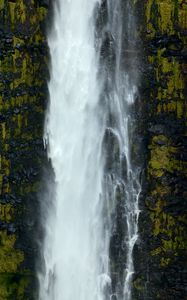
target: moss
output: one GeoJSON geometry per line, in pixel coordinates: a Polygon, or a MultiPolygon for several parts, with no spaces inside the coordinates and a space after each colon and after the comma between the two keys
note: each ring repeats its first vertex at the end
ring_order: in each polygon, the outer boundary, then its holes
{"type": "Polygon", "coordinates": [[[153,227],[153,231],[152,231],[154,236],[160,236],[164,235],[166,237],[160,239],[161,243],[161,246],[151,251],[151,255],[154,256],[159,256],[160,261],[160,265],[163,266],[169,265],[172,261],[172,259],[173,255],[177,256],[180,255],[180,250],[182,250],[186,251],[187,249],[187,243],[185,229],[183,226],[179,225],[177,219],[172,216],[169,214],[167,214],[162,211],[159,210],[155,212],[151,212],[150,215],[152,221],[153,227]]]}
{"type": "Polygon", "coordinates": [[[29,277],[28,277],[21,275],[14,277],[16,276],[12,274],[2,275],[1,273],[0,278],[0,300],[8,300],[17,299],[21,300],[24,299],[25,287],[26,289],[30,281],[29,277]]]}
{"type": "Polygon", "coordinates": [[[38,16],[40,21],[44,20],[46,18],[47,14],[47,9],[44,7],[39,7],[38,12],[38,16]]]}
{"type": "Polygon", "coordinates": [[[175,112],[176,116],[180,118],[184,117],[184,111],[185,113],[184,104],[185,106],[184,100],[185,80],[181,72],[182,68],[181,64],[177,60],[176,58],[170,58],[162,56],[165,50],[163,49],[159,49],[156,56],[149,56],[150,63],[155,63],[156,65],[155,71],[158,84],[158,88],[157,93],[156,100],[158,100],[157,106],[157,110],[158,114],[162,112],[175,112]],[[166,86],[162,87],[164,81],[165,85],[166,86]]]}
{"type": "Polygon", "coordinates": [[[22,251],[15,249],[16,235],[14,234],[8,234],[7,231],[0,231],[0,267],[1,273],[5,272],[6,273],[14,273],[17,271],[20,264],[21,263],[22,263],[24,259],[24,255],[22,251]]]}
{"type": "Polygon", "coordinates": [[[26,183],[22,183],[20,187],[20,194],[22,195],[26,195],[32,193],[37,193],[40,187],[40,183],[38,182],[33,182],[32,184],[29,182],[24,182],[26,183]]]}
{"type": "MultiPolygon", "coordinates": [[[[149,203],[146,202],[150,210],[150,216],[152,223],[152,233],[154,237],[160,237],[164,236],[164,238],[160,238],[161,246],[156,248],[151,251],[151,256],[160,256],[160,265],[165,266],[172,262],[171,253],[175,255],[175,256],[180,255],[180,250],[187,250],[187,237],[185,227],[183,224],[179,224],[180,217],[175,217],[169,214],[164,212],[164,210],[166,203],[164,200],[158,200],[155,205],[150,207],[149,203]]],[[[187,219],[183,216],[181,216],[182,221],[187,219]]]]}
{"type": "MultiPolygon", "coordinates": [[[[185,79],[182,72],[182,66],[183,66],[177,57],[172,56],[167,57],[165,54],[168,46],[164,47],[158,48],[156,54],[148,56],[149,62],[154,65],[156,79],[158,88],[156,98],[157,103],[157,107],[156,112],[159,114],[165,112],[174,112],[177,118],[184,118],[186,109],[185,98],[185,79]]],[[[187,6],[184,2],[180,1],[166,0],[167,1],[150,0],[146,5],[146,17],[148,33],[148,37],[149,39],[162,34],[172,35],[176,33],[176,28],[181,28],[181,30],[187,28],[187,6]],[[150,25],[151,23],[155,30],[151,30],[151,34],[149,33],[150,25]]],[[[181,42],[185,43],[185,38],[181,38],[181,42]]],[[[177,47],[174,44],[168,47],[177,47]]],[[[160,177],[161,172],[158,172],[160,177]]],[[[154,93],[155,95],[156,91],[155,89],[154,93]]],[[[180,37],[178,33],[177,34],[180,37]]]]}
{"type": "Polygon", "coordinates": [[[152,189],[150,193],[152,197],[156,197],[156,198],[160,197],[162,198],[167,195],[171,193],[171,187],[168,186],[164,184],[162,184],[158,182],[153,190],[152,189]]]}
{"type": "Polygon", "coordinates": [[[8,55],[3,58],[3,60],[0,60],[0,71],[3,73],[5,73],[5,75],[9,73],[10,72],[12,72],[12,68],[13,60],[12,56],[8,54],[8,55]]]}
{"type": "MultiPolygon", "coordinates": [[[[178,152],[177,148],[173,143],[172,138],[164,135],[153,135],[149,143],[150,157],[148,167],[148,180],[151,181],[154,177],[158,180],[150,191],[150,195],[154,198],[154,204],[146,199],[146,206],[150,213],[150,218],[152,225],[152,235],[160,240],[161,246],[155,248],[151,250],[151,255],[159,258],[161,267],[166,267],[172,264],[173,259],[172,256],[179,256],[182,250],[187,249],[186,240],[186,236],[183,222],[179,222],[179,216],[175,217],[165,211],[168,195],[171,194],[171,187],[166,184],[161,183],[160,178],[169,173],[172,176],[177,173],[187,175],[187,163],[175,157],[178,152]]],[[[157,84],[157,88],[155,88],[154,93],[150,93],[151,98],[156,102],[156,115],[169,114],[173,113],[176,119],[183,118],[186,110],[185,97],[185,79],[182,72],[182,64],[176,57],[165,56],[166,48],[157,48],[156,54],[148,56],[148,60],[154,67],[155,74],[154,74],[157,84]]],[[[158,22],[153,22],[157,28],[154,34],[173,34],[175,30],[173,16],[177,15],[175,22],[180,22],[178,17],[182,11],[177,3],[175,6],[171,1],[161,1],[158,3],[158,22]]],[[[150,0],[148,6],[150,11],[154,2],[150,0]]],[[[147,16],[148,19],[153,19],[151,12],[147,16]]],[[[184,222],[185,217],[181,216],[184,222]]],[[[148,22],[146,27],[149,28],[148,22]]],[[[175,49],[175,45],[171,46],[175,49]]]]}
{"type": "Polygon", "coordinates": [[[160,263],[161,267],[165,267],[168,266],[171,261],[171,258],[166,258],[162,257],[160,261],[160,263]]]}
{"type": "Polygon", "coordinates": [[[148,31],[149,37],[153,37],[157,34],[174,34],[178,24],[182,29],[187,27],[187,5],[184,1],[180,0],[177,1],[173,0],[162,0],[164,1],[156,0],[148,0],[150,1],[146,1],[145,12],[146,19],[148,31]],[[151,32],[149,32],[150,29],[151,32]]]}
{"type": "Polygon", "coordinates": [[[169,170],[170,169],[170,165],[169,148],[166,146],[157,146],[152,143],[149,148],[150,148],[151,152],[151,157],[149,163],[149,174],[153,176],[154,177],[160,177],[164,174],[165,170],[169,170]]]}
{"type": "Polygon", "coordinates": [[[159,136],[154,136],[150,142],[149,148],[150,150],[150,156],[148,168],[148,175],[157,178],[162,177],[165,173],[166,172],[173,173],[177,171],[179,171],[187,173],[187,163],[185,162],[181,163],[180,160],[175,159],[175,155],[177,151],[176,147],[172,146],[172,141],[165,136],[163,136],[157,135],[159,136]],[[157,143],[159,142],[160,144],[157,143]]]}
{"type": "MultiPolygon", "coordinates": [[[[144,273],[144,264],[140,269],[141,275],[144,274],[144,280],[147,286],[147,292],[146,296],[151,299],[165,299],[168,297],[172,299],[182,298],[184,293],[183,270],[183,257],[187,250],[187,237],[186,230],[187,218],[185,214],[185,206],[187,194],[185,191],[185,185],[187,174],[187,167],[185,151],[185,144],[187,119],[186,92],[186,76],[185,55],[183,55],[187,41],[185,34],[187,27],[187,5],[186,1],[180,0],[150,0],[144,1],[145,27],[143,35],[147,52],[145,53],[150,72],[147,77],[150,82],[150,89],[145,92],[148,124],[148,154],[146,186],[147,188],[147,196],[145,202],[145,219],[139,227],[140,235],[146,241],[147,251],[147,255],[145,261],[147,261],[147,268],[144,273]],[[172,290],[170,284],[172,271],[176,269],[176,287],[173,280],[172,290]],[[163,284],[156,274],[162,274],[165,279],[163,284]]],[[[137,298],[142,299],[144,295],[137,293],[137,298]]]]}
{"type": "Polygon", "coordinates": [[[17,284],[16,283],[12,283],[11,280],[12,279],[9,275],[8,277],[6,276],[1,276],[0,274],[0,300],[9,300],[15,293],[16,288],[17,284]]]}
{"type": "Polygon", "coordinates": [[[22,278],[21,279],[19,283],[17,290],[18,299],[22,299],[24,298],[25,290],[27,287],[30,281],[31,280],[27,277],[25,276],[22,278]]]}
{"type": "Polygon", "coordinates": [[[10,16],[11,23],[13,24],[15,19],[15,15],[16,3],[14,2],[9,2],[9,6],[10,16]]]}
{"type": "Polygon", "coordinates": [[[4,174],[4,175],[8,176],[10,173],[10,160],[5,157],[6,156],[1,156],[1,170],[4,174]]]}
{"type": "Polygon", "coordinates": [[[173,23],[174,11],[175,7],[173,4],[173,0],[166,0],[162,1],[158,1],[159,18],[158,26],[161,32],[162,33],[166,33],[173,34],[174,32],[173,23]]]}
{"type": "Polygon", "coordinates": [[[182,29],[186,29],[187,27],[187,3],[183,2],[182,6],[181,4],[180,7],[180,8],[178,12],[178,19],[179,25],[182,29]]]}
{"type": "Polygon", "coordinates": [[[3,221],[7,222],[8,224],[11,221],[14,214],[14,209],[12,205],[10,204],[0,204],[0,220],[3,221]]]}
{"type": "Polygon", "coordinates": [[[149,37],[153,37],[156,33],[160,31],[160,33],[173,33],[174,29],[173,28],[173,21],[172,21],[175,11],[175,7],[172,0],[158,1],[160,0],[151,0],[146,3],[146,12],[147,26],[149,37]]]}
{"type": "Polygon", "coordinates": [[[2,122],[4,123],[1,123],[2,133],[2,135],[3,141],[6,137],[6,123],[2,122]]]}
{"type": "Polygon", "coordinates": [[[133,281],[133,285],[136,290],[143,292],[144,290],[144,285],[143,278],[142,277],[138,277],[137,279],[133,281]]]}
{"type": "Polygon", "coordinates": [[[0,3],[0,10],[3,10],[4,6],[5,5],[4,0],[1,0],[0,3]]]}
{"type": "MultiPolygon", "coordinates": [[[[164,211],[163,213],[163,208],[159,205],[157,204],[159,208],[159,210],[157,210],[153,213],[150,214],[153,224],[153,235],[156,236],[157,236],[162,233],[167,235],[167,236],[171,238],[173,231],[173,229],[176,224],[176,222],[174,218],[168,214],[167,215],[164,211]]],[[[164,205],[163,206],[164,208],[164,205]]]]}
{"type": "MultiPolygon", "coordinates": [[[[4,39],[6,42],[1,44],[0,72],[3,77],[3,81],[0,85],[0,115],[3,116],[0,126],[0,138],[1,142],[0,163],[0,199],[6,199],[6,205],[4,202],[0,203],[0,219],[8,229],[13,225],[16,229],[15,234],[10,234],[4,230],[0,230],[0,300],[25,300],[32,297],[31,290],[28,298],[26,295],[30,279],[24,266],[28,263],[28,250],[24,247],[24,252],[16,246],[23,247],[16,224],[20,224],[19,218],[23,218],[24,213],[27,208],[23,201],[26,196],[29,201],[31,194],[38,192],[40,184],[37,176],[30,179],[24,177],[21,173],[21,169],[25,170],[28,166],[28,162],[32,159],[32,164],[33,168],[39,168],[41,163],[41,153],[37,153],[36,139],[42,139],[43,123],[42,119],[39,114],[43,115],[45,98],[46,94],[42,87],[45,85],[45,74],[43,75],[47,59],[40,49],[46,50],[45,36],[41,29],[41,25],[47,13],[47,9],[39,6],[39,3],[34,0],[6,1],[0,0],[0,18],[3,23],[4,39]],[[19,216],[17,204],[11,204],[13,198],[19,199],[19,216]],[[37,124],[34,123],[35,111],[39,112],[36,118],[37,124]],[[35,153],[34,158],[31,158],[31,153],[35,153]],[[32,113],[34,117],[30,117],[32,113]]],[[[32,245],[32,241],[28,242],[32,245]]]]}
{"type": "Polygon", "coordinates": [[[159,255],[162,253],[162,248],[160,247],[159,247],[155,248],[155,249],[151,251],[151,254],[152,256],[159,255]]]}
{"type": "Polygon", "coordinates": [[[0,174],[0,196],[2,194],[3,180],[3,174],[0,174]]]}

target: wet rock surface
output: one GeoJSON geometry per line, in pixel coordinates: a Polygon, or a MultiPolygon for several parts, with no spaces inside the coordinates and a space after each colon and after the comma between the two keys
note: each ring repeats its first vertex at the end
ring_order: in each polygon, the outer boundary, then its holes
{"type": "Polygon", "coordinates": [[[44,115],[44,111],[46,107],[47,95],[47,90],[46,83],[48,71],[47,65],[48,57],[48,49],[43,28],[47,13],[48,1],[37,1],[30,0],[26,1],[1,1],[0,4],[0,299],[5,300],[20,299],[32,299],[36,296],[35,292],[37,283],[35,270],[37,258],[39,252],[37,246],[36,240],[38,236],[38,220],[40,212],[39,210],[38,195],[41,185],[41,180],[42,166],[45,159],[45,153],[42,140],[44,115]]]}
{"type": "Polygon", "coordinates": [[[144,69],[142,73],[143,84],[142,97],[145,106],[146,114],[144,123],[146,127],[145,136],[145,147],[147,154],[143,191],[140,200],[139,242],[134,249],[135,268],[136,270],[133,283],[133,299],[167,299],[173,300],[186,299],[187,269],[186,259],[187,247],[186,239],[187,209],[187,201],[186,185],[187,179],[186,150],[187,116],[186,112],[187,104],[186,100],[187,94],[186,79],[186,53],[187,37],[186,33],[187,25],[187,3],[183,1],[150,1],[144,2],[144,25],[142,36],[144,43],[144,69]]]}

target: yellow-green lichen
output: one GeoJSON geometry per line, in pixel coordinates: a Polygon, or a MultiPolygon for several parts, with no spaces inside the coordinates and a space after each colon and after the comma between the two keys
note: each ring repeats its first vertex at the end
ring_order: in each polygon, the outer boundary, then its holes
{"type": "Polygon", "coordinates": [[[15,17],[16,3],[14,2],[9,2],[9,8],[10,14],[10,18],[12,25],[14,23],[15,17]]]}
{"type": "Polygon", "coordinates": [[[163,198],[165,196],[169,194],[171,194],[171,187],[168,186],[164,184],[162,184],[159,182],[158,182],[154,189],[150,192],[150,193],[152,197],[158,197],[156,198],[160,197],[163,198]]]}
{"type": "Polygon", "coordinates": [[[11,221],[14,213],[14,209],[12,205],[10,204],[1,204],[0,202],[0,220],[3,221],[4,221],[8,223],[11,221]]]}
{"type": "MultiPolygon", "coordinates": [[[[187,164],[180,154],[183,150],[174,142],[177,134],[180,140],[180,135],[177,131],[182,122],[187,124],[187,113],[185,89],[186,78],[185,77],[186,67],[182,59],[182,49],[184,49],[187,42],[184,32],[187,28],[187,5],[186,1],[180,0],[147,0],[145,4],[146,33],[146,39],[154,50],[147,55],[147,59],[153,70],[153,79],[155,83],[154,89],[150,91],[149,97],[149,101],[153,104],[149,114],[155,124],[161,124],[167,133],[162,135],[152,134],[149,141],[149,153],[150,153],[147,171],[149,184],[150,189],[145,204],[149,213],[151,229],[150,233],[154,242],[149,244],[153,246],[150,253],[153,257],[153,261],[159,263],[161,268],[165,268],[173,264],[176,257],[180,256],[183,251],[187,251],[186,221],[187,219],[183,212],[179,213],[173,213],[172,201],[175,203],[174,197],[179,198],[184,197],[184,202],[187,195],[181,193],[181,187],[171,183],[173,177],[177,183],[181,176],[183,177],[187,176],[187,164]],[[169,124],[173,129],[176,128],[176,134],[170,132],[169,124]],[[169,122],[168,126],[165,121],[168,117],[169,122]],[[154,247],[157,242],[158,246],[154,247]],[[157,123],[157,116],[159,117],[157,123]]],[[[159,300],[163,297],[158,296],[159,300]]],[[[185,135],[185,131],[181,134],[185,135]]]]}
{"type": "Polygon", "coordinates": [[[0,0],[0,10],[3,10],[4,6],[5,5],[4,0],[0,0]]]}
{"type": "Polygon", "coordinates": [[[2,155],[1,158],[1,170],[7,177],[10,173],[10,160],[6,158],[6,157],[2,155]]]}
{"type": "MultiPolygon", "coordinates": [[[[160,256],[160,266],[164,266],[168,265],[171,261],[171,256],[170,258],[171,253],[175,253],[175,255],[179,255],[181,249],[187,251],[187,238],[184,224],[179,224],[179,220],[177,216],[176,218],[169,213],[163,212],[166,204],[164,200],[158,200],[154,206],[150,206],[147,200],[146,203],[150,211],[150,216],[152,224],[152,230],[153,236],[157,237],[161,236],[160,240],[162,245],[158,247],[151,251],[151,256],[160,256]]],[[[183,220],[186,218],[184,217],[181,219],[183,220]]]]}
{"type": "Polygon", "coordinates": [[[15,281],[15,278],[13,274],[0,274],[0,300],[13,300],[11,299],[25,300],[24,293],[25,295],[25,287],[26,289],[30,281],[30,278],[24,275],[19,274],[15,281]]]}
{"type": "Polygon", "coordinates": [[[19,265],[23,262],[24,258],[24,256],[23,252],[17,249],[15,249],[16,235],[14,234],[8,234],[7,231],[0,231],[0,267],[1,273],[15,273],[18,269],[19,265]]]}
{"type": "MultiPolygon", "coordinates": [[[[0,196],[2,194],[3,180],[3,174],[0,173],[0,196]]],[[[1,170],[1,166],[0,168],[1,170]]],[[[0,156],[0,158],[1,158],[1,157],[0,156]]]]}
{"type": "Polygon", "coordinates": [[[144,283],[142,278],[140,277],[137,278],[137,279],[133,281],[133,285],[136,290],[143,292],[144,290],[144,283]]]}
{"type": "MultiPolygon", "coordinates": [[[[21,168],[26,168],[26,159],[30,157],[34,147],[32,143],[35,139],[42,138],[43,124],[34,124],[31,114],[35,116],[35,112],[43,114],[44,104],[39,99],[45,99],[44,91],[42,87],[45,82],[45,76],[41,75],[45,67],[47,59],[40,52],[41,47],[46,48],[45,37],[41,29],[41,23],[47,15],[47,9],[42,7],[34,0],[6,1],[0,0],[0,17],[6,32],[10,32],[10,36],[2,46],[2,55],[0,59],[0,70],[3,80],[0,84],[0,113],[3,117],[0,123],[0,138],[1,142],[0,165],[0,198],[9,200],[5,203],[3,201],[0,205],[0,221],[6,226],[8,231],[4,230],[0,230],[0,300],[27,300],[26,291],[30,281],[30,275],[27,274],[23,263],[27,254],[17,248],[18,240],[20,245],[19,233],[16,230],[15,234],[10,233],[15,226],[14,222],[22,216],[24,212],[24,207],[20,203],[19,216],[17,208],[9,202],[11,195],[18,197],[18,199],[37,192],[40,185],[37,178],[27,182],[24,178],[19,184],[15,185],[15,180],[10,178],[22,178],[19,172],[21,168]],[[19,165],[18,156],[23,163],[23,167],[19,165]]],[[[33,160],[33,164],[39,164],[40,160],[36,153],[36,161],[33,160]]]]}
{"type": "Polygon", "coordinates": [[[180,5],[180,8],[178,14],[178,19],[179,25],[182,29],[186,29],[187,27],[187,2],[186,4],[183,0],[183,4],[180,5]]]}
{"type": "Polygon", "coordinates": [[[163,267],[165,267],[169,265],[171,261],[171,258],[168,258],[162,257],[160,261],[160,265],[163,267]]]}
{"type": "Polygon", "coordinates": [[[157,1],[159,14],[158,22],[158,26],[162,34],[163,33],[168,33],[170,34],[174,33],[173,23],[174,13],[175,8],[173,0],[166,0],[162,1],[157,1]]]}
{"type": "Polygon", "coordinates": [[[151,37],[155,36],[157,34],[174,34],[175,32],[176,25],[177,25],[182,28],[187,28],[187,5],[184,1],[180,0],[179,1],[171,0],[147,0],[145,6],[145,13],[148,32],[148,36],[151,37]]]}
{"type": "Polygon", "coordinates": [[[179,160],[175,159],[175,154],[177,153],[177,149],[173,146],[172,146],[171,142],[167,137],[163,136],[154,136],[149,146],[150,152],[150,156],[148,168],[148,174],[154,177],[158,178],[164,175],[165,172],[174,173],[172,172],[178,171],[182,171],[182,172],[187,174],[187,164],[186,162],[182,162],[179,160]],[[161,144],[158,144],[158,140],[159,142],[161,144]]]}

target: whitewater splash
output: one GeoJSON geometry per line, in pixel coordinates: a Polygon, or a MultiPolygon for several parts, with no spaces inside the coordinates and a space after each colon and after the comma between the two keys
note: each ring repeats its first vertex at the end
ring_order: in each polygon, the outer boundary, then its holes
{"type": "Polygon", "coordinates": [[[45,129],[45,139],[54,174],[53,195],[44,200],[50,205],[47,210],[45,226],[46,230],[44,248],[45,272],[39,275],[40,287],[39,300],[77,300],[131,299],[131,287],[132,275],[134,271],[132,251],[138,236],[138,198],[141,190],[138,178],[140,173],[131,164],[130,135],[132,123],[129,108],[133,105],[136,92],[136,86],[130,82],[128,73],[124,71],[125,65],[122,60],[123,50],[124,45],[122,41],[124,25],[123,20],[122,1],[72,0],[61,0],[55,3],[53,29],[48,39],[51,56],[51,78],[49,84],[50,100],[45,129]],[[119,246],[123,251],[116,254],[114,250],[117,242],[116,236],[121,230],[119,246]],[[106,14],[105,22],[101,21],[106,14]],[[121,223],[119,228],[119,218],[121,223]]]}

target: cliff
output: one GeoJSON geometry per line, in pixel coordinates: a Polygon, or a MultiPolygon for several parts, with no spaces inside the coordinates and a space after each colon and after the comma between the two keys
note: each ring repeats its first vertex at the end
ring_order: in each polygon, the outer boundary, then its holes
{"type": "MultiPolygon", "coordinates": [[[[138,29],[142,42],[142,47],[139,52],[141,57],[141,65],[139,69],[141,81],[140,88],[143,125],[141,131],[144,146],[141,155],[145,160],[145,170],[143,178],[143,189],[140,201],[139,241],[134,250],[135,268],[135,274],[133,280],[133,300],[168,300],[186,300],[187,273],[186,258],[187,245],[186,228],[187,167],[186,138],[187,113],[186,100],[187,53],[185,48],[187,43],[187,3],[183,0],[135,0],[138,20],[138,29]]],[[[30,300],[37,296],[37,284],[35,267],[38,255],[38,246],[35,239],[41,235],[38,224],[40,212],[38,200],[42,169],[45,158],[42,139],[44,115],[46,105],[47,93],[46,81],[48,76],[47,62],[48,58],[48,50],[44,31],[48,5],[48,0],[0,0],[0,300],[30,300]]]]}
{"type": "Polygon", "coordinates": [[[44,113],[46,103],[47,47],[44,32],[44,21],[47,11],[45,1],[36,1],[32,0],[26,1],[0,0],[0,299],[5,300],[22,299],[26,300],[33,299],[33,289],[36,284],[35,273],[35,263],[38,251],[35,240],[39,213],[39,206],[37,200],[37,194],[39,190],[41,171],[41,166],[45,156],[44,152],[42,138],[44,113]]]}
{"type": "Polygon", "coordinates": [[[187,220],[186,216],[187,208],[187,151],[187,126],[187,116],[186,85],[187,67],[186,63],[187,57],[186,47],[187,43],[187,1],[178,1],[168,0],[162,1],[150,0],[145,2],[142,11],[142,38],[144,45],[143,51],[144,55],[144,65],[142,73],[142,99],[145,111],[145,155],[146,159],[145,166],[144,188],[140,203],[141,214],[139,227],[140,233],[140,240],[135,250],[136,274],[134,280],[134,299],[164,299],[177,300],[186,299],[187,269],[186,261],[187,245],[186,226],[187,220]]]}

